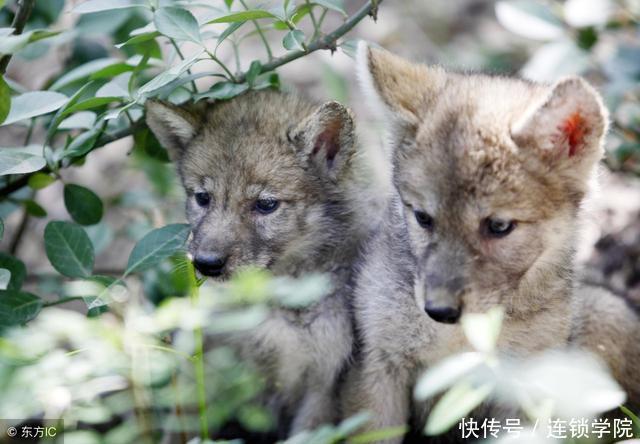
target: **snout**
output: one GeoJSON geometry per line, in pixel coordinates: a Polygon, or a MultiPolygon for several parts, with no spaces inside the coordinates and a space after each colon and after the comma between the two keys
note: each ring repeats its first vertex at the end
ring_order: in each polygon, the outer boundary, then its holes
{"type": "Polygon", "coordinates": [[[450,324],[454,324],[459,320],[461,313],[461,307],[454,307],[443,305],[437,305],[429,301],[427,301],[424,308],[426,313],[434,320],[438,322],[450,324]]]}
{"type": "Polygon", "coordinates": [[[214,277],[218,277],[224,274],[225,272],[228,260],[228,256],[216,253],[199,253],[194,257],[193,262],[196,269],[204,275],[214,277]]]}

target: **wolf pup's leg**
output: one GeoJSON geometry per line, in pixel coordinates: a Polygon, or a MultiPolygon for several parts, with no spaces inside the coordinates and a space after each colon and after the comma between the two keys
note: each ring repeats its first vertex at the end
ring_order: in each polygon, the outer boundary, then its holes
{"type": "MultiPolygon", "coordinates": [[[[372,431],[395,427],[402,427],[408,424],[410,409],[409,389],[410,383],[408,370],[378,361],[377,366],[373,368],[365,362],[359,367],[353,368],[348,376],[344,393],[343,403],[346,417],[362,412],[367,412],[371,413],[371,419],[365,427],[365,431],[372,431]]],[[[398,444],[402,442],[402,436],[379,441],[385,444],[398,444]]]]}

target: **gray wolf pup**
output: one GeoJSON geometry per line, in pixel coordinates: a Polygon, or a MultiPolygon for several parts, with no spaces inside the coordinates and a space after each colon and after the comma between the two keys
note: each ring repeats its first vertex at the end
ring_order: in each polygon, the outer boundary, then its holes
{"type": "Polygon", "coordinates": [[[355,291],[355,319],[362,346],[359,362],[349,377],[348,411],[370,410],[375,415],[371,429],[406,424],[412,416],[422,427],[427,406],[412,404],[412,388],[422,371],[445,357],[470,348],[457,321],[462,312],[485,312],[496,304],[504,307],[506,313],[498,349],[507,356],[522,357],[547,349],[570,345],[586,348],[601,356],[637,408],[640,398],[640,325],[637,315],[619,298],[605,291],[580,286],[575,277],[574,254],[583,201],[595,168],[603,153],[603,138],[607,129],[607,113],[597,92],[579,77],[568,77],[551,86],[517,79],[448,72],[441,68],[411,63],[385,51],[360,46],[360,69],[366,90],[382,105],[390,122],[390,147],[397,198],[390,202],[383,227],[369,245],[355,291]]]}
{"type": "Polygon", "coordinates": [[[186,214],[193,231],[189,248],[195,267],[204,274],[224,280],[241,267],[252,266],[268,269],[276,275],[299,276],[312,272],[329,274],[333,287],[332,293],[305,309],[274,308],[267,320],[241,339],[243,353],[256,362],[276,389],[282,407],[293,416],[292,433],[333,421],[336,415],[335,384],[350,354],[352,345],[352,325],[348,311],[351,279],[362,242],[367,237],[371,214],[357,208],[367,209],[363,191],[372,186],[361,179],[367,175],[362,156],[357,156],[354,124],[350,112],[335,101],[317,105],[290,94],[271,92],[251,92],[230,101],[181,106],[159,101],[146,102],[147,124],[169,152],[187,193],[186,214]]]}

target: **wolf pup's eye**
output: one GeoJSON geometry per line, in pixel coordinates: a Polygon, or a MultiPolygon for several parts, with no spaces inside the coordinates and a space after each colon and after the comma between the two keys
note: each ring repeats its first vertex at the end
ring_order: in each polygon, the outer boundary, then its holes
{"type": "Polygon", "coordinates": [[[209,205],[210,201],[210,196],[208,193],[204,192],[196,192],[194,196],[197,204],[202,207],[205,207],[209,205]]]}
{"type": "Polygon", "coordinates": [[[487,218],[485,221],[486,230],[489,236],[498,238],[507,236],[508,234],[512,232],[516,225],[514,221],[499,219],[487,218]]]}
{"type": "Polygon", "coordinates": [[[264,214],[268,214],[273,212],[277,209],[279,205],[279,201],[273,198],[267,198],[263,199],[258,199],[255,204],[255,208],[259,213],[264,214]]]}
{"type": "Polygon", "coordinates": [[[419,225],[424,228],[429,230],[433,229],[434,222],[432,216],[427,213],[423,211],[418,210],[414,210],[414,215],[419,225]]]}

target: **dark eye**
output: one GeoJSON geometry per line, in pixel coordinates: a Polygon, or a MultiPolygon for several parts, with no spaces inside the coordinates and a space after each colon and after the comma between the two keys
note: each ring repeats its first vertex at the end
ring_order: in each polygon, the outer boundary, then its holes
{"type": "Polygon", "coordinates": [[[489,236],[498,238],[507,236],[511,232],[512,232],[516,225],[514,221],[508,220],[499,219],[487,218],[485,222],[487,232],[489,236]]]}
{"type": "Polygon", "coordinates": [[[194,196],[197,204],[202,207],[205,207],[209,205],[210,201],[210,196],[208,193],[204,192],[196,192],[194,196]]]}
{"type": "Polygon", "coordinates": [[[434,222],[432,217],[427,213],[423,211],[418,210],[414,210],[414,215],[419,225],[424,228],[429,230],[433,229],[433,226],[434,222]]]}
{"type": "Polygon", "coordinates": [[[279,205],[279,201],[273,198],[267,198],[263,199],[258,199],[255,204],[255,208],[259,213],[263,214],[267,214],[271,213],[277,209],[279,205]]]}

